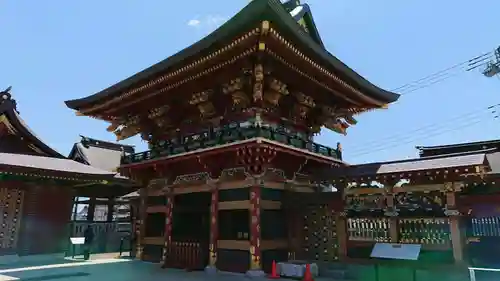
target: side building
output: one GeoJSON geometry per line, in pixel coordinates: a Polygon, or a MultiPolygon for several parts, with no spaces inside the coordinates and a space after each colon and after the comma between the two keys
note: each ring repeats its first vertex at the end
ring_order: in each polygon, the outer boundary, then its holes
{"type": "Polygon", "coordinates": [[[121,174],[141,182],[137,235],[137,254],[139,258],[162,262],[165,267],[204,268],[262,274],[262,270],[269,270],[273,260],[297,259],[333,261],[338,259],[339,240],[333,235],[336,223],[342,219],[338,209],[341,204],[341,193],[318,193],[318,185],[311,176],[315,171],[329,167],[343,167],[341,146],[329,147],[314,142],[313,137],[323,126],[342,135],[356,122],[355,115],[368,111],[385,108],[400,96],[374,85],[348,67],[325,49],[308,6],[297,1],[254,0],[214,32],[178,53],[94,95],[65,103],[80,115],[89,116],[111,123],[107,131],[114,132],[119,141],[138,134],[149,143],[150,150],[125,157],[120,168],[121,174]]]}
{"type": "Polygon", "coordinates": [[[484,267],[495,266],[500,263],[500,257],[490,253],[500,251],[500,140],[486,140],[473,142],[432,146],[421,146],[417,147],[421,156],[433,155],[441,157],[458,153],[485,153],[489,166],[489,170],[476,174],[470,172],[464,175],[463,180],[468,181],[468,188],[460,195],[459,202],[462,214],[464,214],[466,249],[467,257],[470,264],[480,267],[484,267]]]}
{"type": "Polygon", "coordinates": [[[6,262],[15,259],[65,252],[68,242],[68,224],[70,219],[73,196],[86,196],[90,190],[79,189],[79,185],[96,184],[104,185],[115,182],[115,173],[85,165],[66,158],[39,139],[21,118],[15,101],[8,89],[0,93],[0,211],[3,215],[0,225],[0,260],[6,262]]]}
{"type": "MultiPolygon", "coordinates": [[[[73,205],[73,209],[71,233],[72,237],[82,237],[87,226],[91,224],[93,226],[96,236],[92,251],[94,253],[117,252],[121,250],[128,250],[129,243],[122,243],[122,240],[129,241],[132,230],[130,207],[130,201],[120,198],[125,194],[138,188],[135,183],[128,179],[119,175],[117,171],[123,157],[134,154],[134,147],[91,138],[85,136],[81,136],[81,140],[73,145],[68,157],[80,163],[111,172],[116,173],[115,180],[113,184],[104,185],[100,184],[89,184],[82,188],[94,190],[94,192],[89,193],[89,197],[76,197],[73,205]]],[[[78,251],[83,249],[74,249],[78,251]]]]}

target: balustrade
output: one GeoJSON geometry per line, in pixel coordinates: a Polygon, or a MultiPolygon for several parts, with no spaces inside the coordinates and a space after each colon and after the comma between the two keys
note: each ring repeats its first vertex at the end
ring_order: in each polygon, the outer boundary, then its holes
{"type": "Polygon", "coordinates": [[[385,218],[350,218],[347,220],[348,240],[355,241],[362,241],[385,242],[390,242],[389,227],[389,220],[385,218]]]}
{"type": "Polygon", "coordinates": [[[450,228],[448,219],[444,218],[413,218],[409,219],[399,219],[399,243],[413,243],[425,245],[447,245],[451,243],[450,228]]]}
{"type": "Polygon", "coordinates": [[[125,156],[122,159],[122,164],[126,164],[135,163],[155,158],[184,153],[190,151],[217,146],[237,141],[258,137],[260,137],[275,141],[294,147],[337,159],[341,159],[340,151],[326,146],[321,145],[275,129],[266,127],[255,127],[244,127],[228,128],[216,131],[210,133],[206,132],[185,137],[180,141],[176,141],[166,142],[152,149],[147,151],[125,156]]]}

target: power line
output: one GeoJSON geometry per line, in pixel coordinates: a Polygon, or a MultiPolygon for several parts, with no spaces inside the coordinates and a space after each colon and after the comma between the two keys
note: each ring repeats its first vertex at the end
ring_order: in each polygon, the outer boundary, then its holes
{"type": "MultiPolygon", "coordinates": [[[[363,148],[356,150],[353,156],[359,156],[385,150],[419,140],[423,138],[426,138],[441,134],[450,131],[449,127],[437,126],[435,125],[440,125],[435,123],[412,131],[407,134],[398,136],[398,135],[386,138],[387,141],[380,140],[374,144],[373,141],[363,146],[363,148]],[[418,135],[414,134],[421,131],[425,133],[418,135]]],[[[451,130],[455,130],[476,124],[485,120],[483,115],[487,109],[489,113],[494,114],[493,118],[495,119],[499,117],[495,109],[500,105],[500,104],[496,104],[483,109],[468,113],[455,118],[450,119],[444,122],[447,123],[453,122],[461,126],[451,128],[451,130]],[[466,122],[461,122],[464,118],[466,122]]]]}
{"type": "Polygon", "coordinates": [[[391,90],[391,91],[395,92],[399,92],[402,96],[430,86],[448,79],[456,76],[459,74],[466,72],[471,71],[479,67],[486,65],[491,59],[493,55],[493,51],[490,51],[462,62],[446,68],[421,78],[405,84],[401,86],[391,90]]]}
{"type": "Polygon", "coordinates": [[[393,145],[383,148],[376,149],[375,151],[368,151],[361,153],[356,153],[350,156],[355,158],[361,156],[374,153],[376,152],[385,151],[392,148],[411,143],[415,141],[420,140],[423,138],[426,138],[438,136],[443,134],[461,129],[474,126],[475,125],[483,122],[485,120],[479,119],[481,120],[476,120],[476,121],[463,124],[459,127],[455,128],[450,128],[447,130],[440,131],[435,133],[431,135],[422,136],[418,138],[409,140],[404,142],[398,142],[397,144],[393,145]]]}
{"type": "Polygon", "coordinates": [[[488,52],[462,62],[436,72],[419,79],[412,81],[390,91],[400,91],[414,84],[423,82],[424,81],[434,77],[458,68],[462,68],[476,65],[477,63],[485,60],[485,57],[488,57],[492,55],[492,51],[488,52]]]}
{"type": "MultiPolygon", "coordinates": [[[[451,123],[456,123],[462,121],[469,120],[473,118],[476,118],[486,113],[497,114],[496,109],[500,104],[496,104],[478,109],[462,114],[453,117],[438,123],[437,122],[418,127],[418,128],[410,130],[406,132],[397,133],[390,136],[381,138],[377,140],[359,144],[353,147],[362,149],[368,146],[378,146],[382,144],[386,144],[402,138],[406,138],[410,135],[421,132],[425,133],[431,130],[441,129],[445,129],[451,123]]],[[[498,118],[495,115],[494,118],[498,118]]]]}

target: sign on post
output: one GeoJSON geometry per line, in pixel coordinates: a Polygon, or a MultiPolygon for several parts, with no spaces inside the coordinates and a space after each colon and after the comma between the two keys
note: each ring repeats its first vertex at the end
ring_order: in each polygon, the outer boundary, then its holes
{"type": "Polygon", "coordinates": [[[81,245],[85,243],[85,238],[83,237],[70,237],[70,240],[73,245],[81,245]]]}
{"type": "Polygon", "coordinates": [[[373,248],[370,257],[377,258],[393,259],[402,260],[418,260],[421,248],[421,244],[403,244],[381,243],[376,243],[373,248]]]}
{"type": "Polygon", "coordinates": [[[70,241],[72,245],[72,258],[76,257],[75,256],[76,249],[76,245],[83,245],[85,242],[85,237],[70,237],[70,241]]]}

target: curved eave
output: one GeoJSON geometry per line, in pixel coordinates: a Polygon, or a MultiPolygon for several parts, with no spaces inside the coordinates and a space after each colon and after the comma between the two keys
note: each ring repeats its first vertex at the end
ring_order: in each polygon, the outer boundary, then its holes
{"type": "Polygon", "coordinates": [[[382,89],[374,85],[346,65],[327,51],[310,36],[290,15],[278,0],[254,0],[229,20],[209,35],[199,41],[162,61],[108,88],[95,94],[83,98],[65,101],[65,103],[70,109],[78,110],[111,96],[117,95],[128,88],[138,84],[145,79],[149,79],[162,73],[182,62],[208,49],[216,49],[222,46],[227,39],[233,38],[245,28],[250,28],[257,25],[261,20],[270,20],[285,34],[289,35],[294,42],[315,55],[317,59],[322,60],[331,66],[331,68],[337,72],[342,73],[341,77],[354,86],[356,86],[363,92],[375,99],[385,103],[390,103],[396,101],[400,95],[382,89]]]}
{"type": "Polygon", "coordinates": [[[0,106],[0,116],[5,116],[6,120],[3,120],[3,122],[8,122],[14,129],[19,137],[23,139],[27,142],[33,145],[45,156],[57,158],[67,158],[50,147],[34,134],[34,132],[29,128],[16,111],[14,103],[12,100],[5,100],[0,106]]]}

